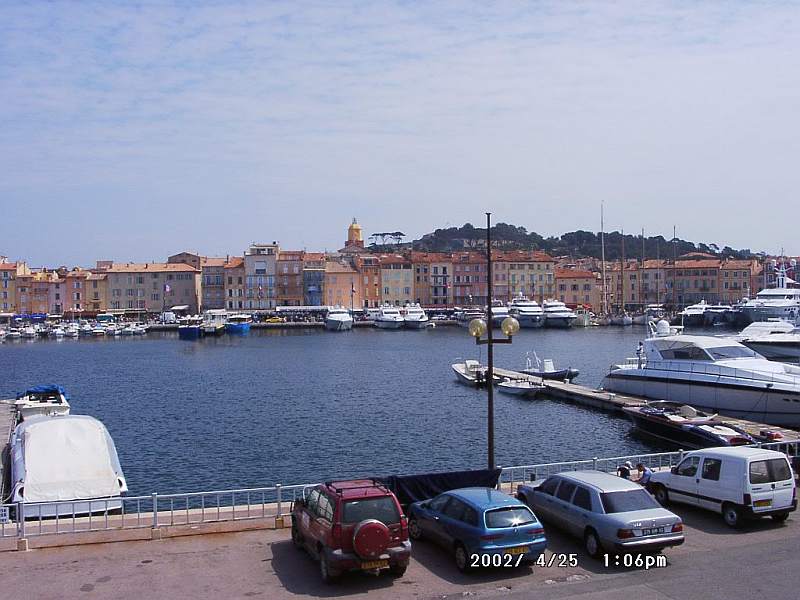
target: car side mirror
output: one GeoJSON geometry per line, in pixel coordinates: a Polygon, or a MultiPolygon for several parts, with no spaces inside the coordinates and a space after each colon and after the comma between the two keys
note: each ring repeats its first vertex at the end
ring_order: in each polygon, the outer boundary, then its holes
{"type": "Polygon", "coordinates": [[[672,468],[671,466],[671,473],[673,474],[677,474],[678,469],[677,466],[673,466],[672,468]]]}

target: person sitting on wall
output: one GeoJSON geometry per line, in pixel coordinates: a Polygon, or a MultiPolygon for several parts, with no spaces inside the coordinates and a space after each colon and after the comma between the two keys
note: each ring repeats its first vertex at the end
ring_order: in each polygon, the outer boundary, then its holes
{"type": "Polygon", "coordinates": [[[652,475],[652,470],[647,467],[642,463],[638,463],[636,466],[639,476],[637,481],[642,486],[646,487],[649,482],[652,475]]]}
{"type": "Polygon", "coordinates": [[[617,475],[625,479],[630,479],[631,473],[633,469],[633,465],[630,461],[626,461],[624,464],[618,467],[617,471],[617,475]]]}

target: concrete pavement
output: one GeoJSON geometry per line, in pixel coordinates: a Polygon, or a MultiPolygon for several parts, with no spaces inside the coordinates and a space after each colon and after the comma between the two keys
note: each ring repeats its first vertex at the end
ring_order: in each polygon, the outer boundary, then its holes
{"type": "Polygon", "coordinates": [[[192,536],[151,541],[134,541],[0,553],[0,575],[4,590],[17,599],[126,598],[248,598],[295,599],[299,597],[329,597],[390,599],[461,598],[560,598],[662,600],[669,598],[729,600],[738,597],[766,597],[770,600],[795,599],[800,595],[800,517],[792,516],[784,526],[763,519],[740,531],[729,530],[717,515],[679,505],[673,509],[685,519],[687,541],[683,546],[666,551],[668,567],[650,570],[606,568],[580,551],[581,543],[548,526],[549,552],[577,554],[577,567],[498,569],[463,576],[456,570],[451,556],[428,542],[414,544],[413,560],[404,578],[352,573],[331,587],[320,583],[316,562],[292,546],[287,530],[266,530],[192,536]]]}

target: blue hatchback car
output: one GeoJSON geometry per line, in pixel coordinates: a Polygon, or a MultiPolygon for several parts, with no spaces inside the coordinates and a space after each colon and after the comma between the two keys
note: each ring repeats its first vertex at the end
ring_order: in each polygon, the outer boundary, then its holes
{"type": "Polygon", "coordinates": [[[547,546],[543,527],[534,513],[522,502],[493,488],[464,488],[445,492],[432,499],[411,504],[408,511],[410,537],[415,540],[425,538],[437,543],[453,553],[457,568],[464,573],[478,566],[517,566],[524,562],[534,562],[547,546]]]}

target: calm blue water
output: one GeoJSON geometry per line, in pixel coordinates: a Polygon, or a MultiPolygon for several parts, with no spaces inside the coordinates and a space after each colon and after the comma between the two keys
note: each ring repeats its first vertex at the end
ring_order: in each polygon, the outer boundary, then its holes
{"type": "MultiPolygon", "coordinates": [[[[352,475],[382,475],[484,467],[486,462],[486,393],[456,383],[450,365],[458,359],[487,357],[462,328],[441,327],[423,331],[384,331],[364,328],[338,334],[318,330],[254,331],[247,337],[226,336],[189,342],[167,333],[135,338],[8,342],[0,346],[0,397],[8,398],[32,384],[62,383],[72,395],[72,413],[93,415],[106,425],[114,439],[132,494],[161,493],[298,483],[352,475]]],[[[502,466],[662,450],[631,435],[626,419],[556,401],[526,401],[498,393],[496,397],[496,457],[502,466]]],[[[611,363],[632,355],[644,331],[640,328],[594,328],[567,330],[522,330],[512,345],[495,346],[496,365],[511,368],[522,368],[527,350],[555,359],[557,367],[579,367],[579,384],[597,386],[611,363]]]]}

